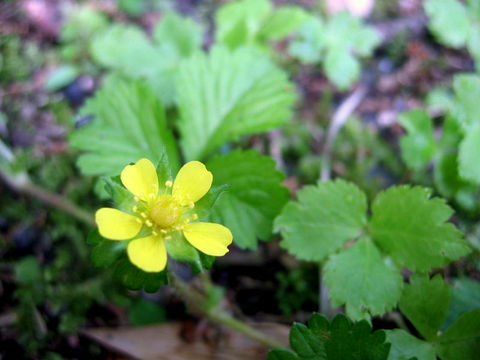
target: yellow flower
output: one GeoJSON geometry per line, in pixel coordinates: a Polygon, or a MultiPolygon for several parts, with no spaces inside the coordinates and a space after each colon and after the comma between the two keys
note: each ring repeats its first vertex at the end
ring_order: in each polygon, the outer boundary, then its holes
{"type": "Polygon", "coordinates": [[[95,219],[101,235],[107,239],[116,240],[126,240],[135,238],[142,228],[148,229],[147,236],[135,239],[129,242],[127,248],[127,253],[131,262],[141,269],[147,272],[159,272],[165,268],[167,261],[166,241],[175,241],[174,234],[178,232],[182,232],[187,241],[194,247],[207,255],[222,256],[229,251],[227,247],[232,241],[232,235],[229,229],[219,224],[203,222],[194,222],[199,216],[194,212],[195,203],[203,197],[209,190],[212,184],[213,176],[201,162],[195,161],[188,162],[179,171],[174,182],[167,180],[160,190],[159,182],[154,165],[147,159],[141,159],[134,164],[126,166],[121,173],[121,180],[124,186],[133,194],[136,203],[132,208],[131,214],[112,208],[101,208],[96,212],[95,219]]]}

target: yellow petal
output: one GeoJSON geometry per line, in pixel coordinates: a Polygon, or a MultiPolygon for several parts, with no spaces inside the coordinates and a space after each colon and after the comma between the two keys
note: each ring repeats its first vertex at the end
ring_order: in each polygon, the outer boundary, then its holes
{"type": "Polygon", "coordinates": [[[149,272],[160,272],[165,268],[167,261],[167,254],[163,239],[157,236],[150,236],[133,240],[128,244],[127,253],[131,262],[144,271],[149,272]]]}
{"type": "Polygon", "coordinates": [[[188,242],[193,246],[207,255],[222,256],[229,251],[228,250],[227,246],[232,243],[233,236],[229,229],[219,224],[199,222],[200,223],[193,223],[187,224],[184,228],[183,233],[188,242]]]}
{"type": "Polygon", "coordinates": [[[190,203],[195,202],[202,198],[209,190],[211,186],[213,178],[212,174],[206,168],[204,164],[198,161],[190,161],[183,166],[179,171],[174,182],[172,194],[176,198],[177,198],[181,205],[187,205],[190,203]]]}
{"type": "Polygon", "coordinates": [[[143,158],[138,161],[133,165],[129,165],[124,168],[121,173],[121,180],[124,186],[133,194],[143,200],[148,200],[152,193],[155,197],[158,193],[159,187],[157,174],[154,165],[150,160],[143,158]]]}
{"type": "Polygon", "coordinates": [[[95,220],[98,226],[99,233],[105,238],[115,240],[125,240],[130,239],[137,235],[143,225],[138,222],[136,217],[113,208],[100,208],[95,215],[95,220]]]}

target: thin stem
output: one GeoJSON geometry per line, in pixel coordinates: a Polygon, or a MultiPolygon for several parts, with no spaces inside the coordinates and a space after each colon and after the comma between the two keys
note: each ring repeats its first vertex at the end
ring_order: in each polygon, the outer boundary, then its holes
{"type": "Polygon", "coordinates": [[[170,284],[176,289],[179,294],[185,301],[191,310],[199,315],[203,316],[216,323],[227,326],[236,331],[269,348],[280,348],[285,346],[285,345],[265,334],[258,331],[249,325],[239,320],[234,318],[229,314],[223,310],[216,308],[206,309],[201,305],[205,303],[205,297],[199,291],[188,284],[175,275],[172,271],[168,271],[168,276],[170,284]]]}
{"type": "Polygon", "coordinates": [[[53,207],[64,211],[90,226],[95,226],[95,222],[93,218],[90,214],[69,201],[62,196],[54,193],[51,193],[31,183],[29,179],[25,175],[17,177],[11,175],[0,169],[0,177],[9,187],[15,191],[35,198],[53,207]]]}

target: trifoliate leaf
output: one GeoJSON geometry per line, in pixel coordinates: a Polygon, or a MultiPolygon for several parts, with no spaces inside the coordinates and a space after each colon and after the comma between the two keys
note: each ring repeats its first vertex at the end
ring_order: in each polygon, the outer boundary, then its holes
{"type": "Polygon", "coordinates": [[[226,191],[220,196],[211,212],[212,221],[224,224],[232,231],[234,240],[239,247],[252,249],[256,247],[258,238],[266,241],[271,237],[273,219],[280,211],[288,199],[288,190],[281,185],[285,175],[275,169],[275,164],[272,159],[258,154],[253,151],[235,151],[227,155],[215,157],[207,163],[207,167],[213,174],[214,185],[227,185],[226,191]]]}
{"type": "Polygon", "coordinates": [[[459,0],[426,0],[424,4],[425,11],[431,20],[428,25],[430,30],[436,36],[438,40],[446,45],[457,48],[465,46],[469,33],[469,24],[468,15],[465,7],[459,0]]]}
{"type": "Polygon", "coordinates": [[[445,323],[443,324],[442,329],[447,328],[453,324],[463,313],[474,310],[480,307],[480,282],[466,277],[455,279],[453,283],[452,294],[452,299],[445,323]]]}
{"type": "Polygon", "coordinates": [[[93,120],[73,132],[70,139],[70,146],[88,152],[79,157],[78,165],[84,174],[101,175],[118,175],[125,165],[131,162],[135,162],[141,158],[145,157],[156,163],[165,156],[172,170],[178,168],[178,156],[173,137],[167,126],[163,107],[149,88],[140,82],[128,81],[115,77],[106,80],[101,89],[97,91],[95,97],[88,101],[81,111],[82,115],[94,115],[93,120]]]}
{"type": "Polygon", "coordinates": [[[284,349],[274,349],[269,353],[268,360],[292,360],[296,359],[303,360],[387,360],[390,344],[385,342],[386,338],[384,331],[371,332],[371,327],[365,320],[354,324],[343,315],[337,315],[330,325],[326,318],[319,314],[315,314],[308,320],[308,327],[301,324],[295,323],[292,327],[290,334],[290,344],[292,348],[299,355],[296,355],[284,349]]]}
{"type": "Polygon", "coordinates": [[[370,232],[376,244],[386,253],[390,255],[399,266],[405,266],[414,271],[428,271],[433,267],[440,267],[467,254],[470,250],[463,238],[461,232],[456,229],[454,225],[446,222],[453,214],[453,210],[441,198],[430,198],[431,194],[430,190],[420,187],[398,186],[389,189],[379,194],[373,203],[372,209],[373,215],[370,225],[370,232]]]}
{"type": "Polygon", "coordinates": [[[471,126],[469,131],[466,133],[465,137],[460,145],[459,154],[459,170],[460,176],[469,181],[480,185],[480,123],[475,126],[471,126]]]}
{"type": "Polygon", "coordinates": [[[480,352],[480,308],[472,311],[465,313],[450,327],[441,335],[436,339],[435,344],[439,357],[443,360],[473,360],[477,359],[480,352]]]}
{"type": "Polygon", "coordinates": [[[298,201],[293,201],[287,204],[280,215],[275,219],[275,230],[281,232],[283,239],[280,245],[299,259],[313,261],[322,261],[329,255],[341,248],[344,243],[358,237],[366,223],[366,214],[367,206],[365,194],[354,185],[341,180],[320,183],[316,186],[307,186],[297,193],[298,201]]]}
{"type": "Polygon", "coordinates": [[[436,335],[446,318],[450,302],[450,290],[447,284],[443,281],[442,277],[438,275],[430,279],[425,275],[417,275],[410,278],[410,284],[405,287],[399,305],[402,312],[414,325],[419,332],[428,340],[432,340],[436,335]]]}
{"type": "Polygon", "coordinates": [[[347,90],[359,77],[361,68],[358,60],[349,52],[342,48],[335,48],[328,51],[325,58],[324,67],[327,77],[341,90],[347,90]]]}
{"type": "Polygon", "coordinates": [[[387,342],[392,344],[388,359],[389,360],[409,359],[415,357],[419,360],[436,360],[435,348],[430,344],[415,337],[403,330],[400,329],[386,330],[387,342]]]}
{"type": "Polygon", "coordinates": [[[141,290],[142,288],[147,292],[151,293],[155,292],[163,285],[167,283],[167,279],[166,270],[158,273],[148,273],[141,270],[130,262],[128,259],[124,258],[119,260],[116,265],[114,272],[115,278],[121,282],[126,287],[131,290],[141,290]]]}
{"type": "Polygon", "coordinates": [[[242,48],[232,52],[223,47],[214,47],[208,55],[200,52],[180,65],[177,82],[178,104],[181,115],[179,126],[182,137],[181,144],[187,160],[202,159],[224,143],[237,139],[241,136],[262,132],[280,125],[291,116],[291,107],[295,98],[292,86],[287,79],[286,74],[257,52],[251,49],[242,48]]]}
{"type": "Polygon", "coordinates": [[[402,137],[400,141],[400,145],[402,153],[402,157],[407,165],[411,168],[418,170],[427,165],[432,159],[435,154],[436,148],[436,144],[433,132],[433,125],[432,120],[426,112],[421,110],[413,110],[400,115],[400,124],[407,130],[408,134],[402,137]]]}
{"type": "Polygon", "coordinates": [[[338,305],[345,304],[347,315],[354,320],[369,318],[369,314],[374,315],[384,314],[395,306],[401,294],[403,280],[397,268],[383,259],[372,241],[368,239],[362,239],[350,247],[336,255],[331,256],[327,262],[324,269],[325,282],[329,290],[329,294],[333,303],[338,305]]]}

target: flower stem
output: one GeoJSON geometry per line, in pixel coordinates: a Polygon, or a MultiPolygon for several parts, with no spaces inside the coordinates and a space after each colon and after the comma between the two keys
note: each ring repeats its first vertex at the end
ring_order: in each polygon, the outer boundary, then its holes
{"type": "Polygon", "coordinates": [[[205,302],[205,296],[192,286],[182,280],[171,271],[168,271],[169,284],[174,287],[189,307],[192,312],[205,317],[214,322],[228,327],[269,348],[283,348],[285,345],[273,338],[263,333],[258,331],[246,323],[236,319],[223,310],[217,308],[207,309],[202,306],[205,302]]]}
{"type": "Polygon", "coordinates": [[[64,197],[55,193],[51,193],[33,184],[26,175],[15,176],[11,175],[4,171],[0,170],[0,177],[9,187],[15,191],[35,198],[53,207],[64,211],[90,226],[95,226],[95,222],[93,218],[90,214],[69,201],[64,197]]]}

